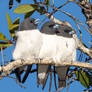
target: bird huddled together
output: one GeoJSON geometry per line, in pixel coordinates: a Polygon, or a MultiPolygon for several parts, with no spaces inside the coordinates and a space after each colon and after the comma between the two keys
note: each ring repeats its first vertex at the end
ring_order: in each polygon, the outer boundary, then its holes
{"type": "MultiPolygon", "coordinates": [[[[17,36],[16,45],[13,53],[13,57],[16,61],[18,59],[25,60],[29,60],[29,62],[31,58],[36,59],[37,59],[41,60],[46,58],[51,59],[56,63],[63,62],[72,62],[76,61],[76,43],[72,36],[74,32],[71,27],[66,26],[68,25],[58,24],[54,23],[56,22],[50,21],[49,21],[43,24],[40,30],[37,29],[39,23],[37,19],[31,18],[27,18],[22,22],[20,27],[20,31],[16,32],[16,38],[17,36]]],[[[37,64],[37,86],[42,85],[43,90],[44,88],[46,83],[49,75],[49,73],[51,69],[51,65],[49,65],[37,64]]],[[[55,67],[55,71],[58,76],[58,88],[64,88],[66,85],[66,76],[68,68],[68,66],[62,66],[64,65],[55,67]]],[[[14,70],[16,71],[15,73],[19,82],[20,82],[24,83],[30,72],[32,68],[32,65],[28,65],[30,66],[27,66],[27,69],[24,76],[22,82],[21,79],[21,75],[23,72],[23,68],[25,68],[26,67],[21,67],[14,70]]]]}

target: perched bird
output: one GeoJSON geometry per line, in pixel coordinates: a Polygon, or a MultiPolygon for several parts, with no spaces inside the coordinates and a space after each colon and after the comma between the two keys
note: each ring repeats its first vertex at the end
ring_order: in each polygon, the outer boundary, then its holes
{"type": "MultiPolygon", "coordinates": [[[[28,19],[23,19],[25,20],[21,23],[20,27],[20,31],[16,33],[17,39],[15,48],[13,53],[13,57],[15,60],[18,59],[23,59],[21,60],[26,59],[28,59],[36,57],[36,56],[39,52],[39,50],[40,46],[37,50],[36,47],[39,43],[39,47],[40,45],[38,39],[40,39],[39,35],[40,36],[39,30],[37,30],[37,28],[38,20],[37,20],[33,18],[26,18],[28,19]],[[38,51],[37,52],[37,53],[34,52],[38,51]],[[31,51],[30,49],[31,47],[31,51]]],[[[24,67],[20,68],[15,69],[15,73],[17,77],[17,78],[19,81],[20,83],[21,81],[21,74],[22,74],[24,70],[23,69],[24,67]]],[[[32,65],[29,65],[27,68],[26,72],[23,78],[22,82],[23,84],[26,80],[26,79],[28,76],[32,67],[32,65]]]]}
{"type": "MultiPolygon", "coordinates": [[[[39,64],[37,67],[38,71],[37,69],[37,77],[38,75],[37,80],[38,86],[41,85],[43,86],[43,90],[47,81],[48,77],[51,67],[50,65],[44,65],[40,64],[42,65],[39,64]]],[[[50,22],[50,25],[49,22],[45,22],[47,23],[44,23],[40,30],[41,34],[42,32],[44,37],[42,38],[46,37],[47,39],[50,31],[52,33],[50,34],[55,34],[55,31],[54,33],[55,30],[51,31],[51,29],[55,23],[54,22],[50,22]],[[46,35],[44,35],[44,32],[46,32],[46,35]],[[51,26],[46,25],[48,24],[51,26]],[[47,34],[48,34],[48,35],[47,36],[47,34]]],[[[43,44],[40,52],[39,57],[42,58],[42,59],[47,57],[48,56],[52,56],[50,54],[52,53],[46,53],[45,54],[46,50],[48,51],[49,49],[45,49],[44,45],[43,44]],[[43,50],[42,51],[42,49],[43,49],[43,50]]],[[[48,47],[50,42],[49,39],[46,40],[49,42],[48,44],[48,47]]],[[[43,43],[47,42],[46,41],[45,39],[43,43]]],[[[47,44],[45,44],[46,45],[47,47],[47,44]]],[[[53,44],[52,43],[52,45],[53,45],[53,44]]]]}
{"type": "MultiPolygon", "coordinates": [[[[47,53],[49,57],[51,56],[51,58],[54,58],[55,63],[56,62],[68,62],[75,61],[76,59],[76,43],[72,36],[72,33],[73,35],[74,31],[72,31],[72,28],[67,26],[68,25],[58,24],[57,24],[51,21],[44,23],[42,27],[41,32],[42,32],[46,34],[51,36],[51,34],[54,40],[51,41],[51,38],[48,37],[47,44],[44,45],[45,48],[44,47],[43,52],[44,50],[45,49],[45,51],[47,46],[47,49],[48,53],[47,53]],[[50,46],[50,42],[52,44],[49,50],[48,46],[50,46]],[[57,38],[54,38],[55,37],[57,38]],[[52,50],[54,51],[51,51],[52,50]],[[52,52],[49,52],[50,51],[52,52]]],[[[61,67],[56,67],[56,71],[58,75],[58,88],[64,88],[66,85],[66,75],[68,67],[66,66],[59,66],[61,67]]],[[[43,54],[43,56],[47,56],[45,55],[43,54]]],[[[46,52],[44,52],[44,53],[46,54],[46,52]]]]}

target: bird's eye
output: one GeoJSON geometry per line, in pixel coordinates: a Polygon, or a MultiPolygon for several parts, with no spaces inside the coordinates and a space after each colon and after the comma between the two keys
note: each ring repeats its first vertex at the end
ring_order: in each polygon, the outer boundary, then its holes
{"type": "Polygon", "coordinates": [[[68,33],[72,31],[69,30],[64,30],[64,32],[68,33]]]}
{"type": "Polygon", "coordinates": [[[54,24],[52,24],[48,26],[51,28],[53,28],[54,24]]]}

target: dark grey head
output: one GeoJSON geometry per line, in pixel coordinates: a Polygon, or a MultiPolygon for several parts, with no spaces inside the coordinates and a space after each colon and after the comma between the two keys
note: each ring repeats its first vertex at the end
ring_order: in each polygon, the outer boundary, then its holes
{"type": "MultiPolygon", "coordinates": [[[[56,28],[57,32],[57,36],[58,35],[66,37],[70,37],[71,38],[74,33],[74,32],[72,28],[66,25],[61,24],[56,28]]],[[[56,25],[58,25],[57,23],[56,25]]]]}
{"type": "Polygon", "coordinates": [[[52,21],[50,21],[45,23],[44,22],[43,26],[42,26],[40,31],[43,33],[48,34],[55,34],[56,33],[55,30],[57,29],[53,28],[55,25],[56,24],[52,21]]]}
{"type": "Polygon", "coordinates": [[[72,28],[66,25],[58,24],[55,23],[51,21],[44,23],[41,29],[41,32],[47,34],[53,34],[51,35],[55,34],[60,36],[69,37],[71,38],[73,33],[72,28]]]}
{"type": "Polygon", "coordinates": [[[38,23],[38,19],[30,18],[26,18],[28,19],[23,19],[25,20],[21,23],[20,27],[20,31],[27,30],[37,29],[38,23]]]}

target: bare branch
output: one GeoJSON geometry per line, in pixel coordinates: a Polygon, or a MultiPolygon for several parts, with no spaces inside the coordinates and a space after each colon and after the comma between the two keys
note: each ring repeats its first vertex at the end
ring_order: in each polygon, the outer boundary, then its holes
{"type": "Polygon", "coordinates": [[[20,61],[22,60],[17,60],[6,65],[7,66],[0,67],[0,72],[2,72],[2,75],[0,77],[1,80],[2,78],[7,76],[11,74],[10,73],[12,70],[17,68],[23,66],[34,64],[48,64],[56,66],[62,66],[63,65],[68,66],[72,66],[81,67],[85,68],[92,69],[92,64],[88,63],[78,62],[63,62],[57,63],[56,61],[56,63],[52,61],[52,59],[39,60],[35,59],[29,59],[31,60],[20,61]]]}
{"type": "Polygon", "coordinates": [[[67,15],[75,21],[77,22],[78,20],[79,24],[81,24],[92,36],[92,33],[81,21],[75,17],[68,13],[60,9],[56,8],[52,6],[49,7],[53,7],[51,8],[58,10],[67,15]]]}

